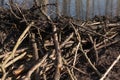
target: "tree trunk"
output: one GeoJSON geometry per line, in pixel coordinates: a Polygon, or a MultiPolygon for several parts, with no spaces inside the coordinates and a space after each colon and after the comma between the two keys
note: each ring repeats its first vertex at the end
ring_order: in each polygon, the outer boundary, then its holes
{"type": "Polygon", "coordinates": [[[1,0],[0,5],[1,6],[5,5],[4,4],[4,0],[1,0]]]}
{"type": "Polygon", "coordinates": [[[70,9],[70,0],[63,0],[63,5],[62,3],[63,8],[62,9],[63,15],[68,16],[70,15],[69,9],[70,11],[69,7],[70,9]]]}
{"type": "Polygon", "coordinates": [[[117,0],[117,7],[116,12],[116,16],[120,16],[120,0],[117,0]]]}
{"type": "Polygon", "coordinates": [[[90,1],[92,0],[87,0],[86,5],[87,3],[86,8],[86,20],[88,20],[90,16],[90,1]]]}
{"type": "Polygon", "coordinates": [[[77,19],[80,19],[80,7],[81,9],[80,4],[81,0],[75,0],[76,10],[76,15],[77,19]]]}

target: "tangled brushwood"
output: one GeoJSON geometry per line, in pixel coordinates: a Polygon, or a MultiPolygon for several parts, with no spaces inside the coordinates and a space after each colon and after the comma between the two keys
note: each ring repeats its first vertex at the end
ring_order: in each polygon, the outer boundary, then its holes
{"type": "Polygon", "coordinates": [[[120,62],[118,62],[120,57],[119,58],[120,52],[119,48],[120,42],[120,21],[119,17],[111,18],[110,18],[103,16],[96,16],[91,20],[87,21],[77,20],[70,17],[64,17],[56,14],[56,18],[52,18],[48,15],[39,6],[34,6],[31,8],[26,10],[21,8],[16,5],[12,5],[14,6],[10,6],[10,9],[0,8],[0,64],[0,76],[1,80],[57,80],[96,80],[100,79],[101,80],[106,79],[106,80],[111,78],[115,80],[118,80],[120,77],[118,72],[120,72],[120,62]]]}

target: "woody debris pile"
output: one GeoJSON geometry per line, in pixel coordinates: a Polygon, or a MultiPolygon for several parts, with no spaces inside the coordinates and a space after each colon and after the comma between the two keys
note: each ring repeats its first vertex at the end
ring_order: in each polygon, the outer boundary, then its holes
{"type": "Polygon", "coordinates": [[[78,20],[72,19],[74,18],[64,16],[64,17],[57,14],[56,18],[52,18],[40,7],[42,6],[36,6],[36,5],[29,9],[23,9],[16,5],[10,5],[10,9],[0,8],[0,79],[3,80],[59,80],[102,80],[106,79],[119,80],[120,76],[120,64],[119,60],[120,56],[120,20],[119,16],[113,18],[109,18],[105,16],[96,16],[91,20],[86,21],[78,20]]]}

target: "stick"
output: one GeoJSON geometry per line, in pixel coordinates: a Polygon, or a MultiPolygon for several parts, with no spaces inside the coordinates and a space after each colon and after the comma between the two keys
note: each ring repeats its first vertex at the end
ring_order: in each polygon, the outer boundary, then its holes
{"type": "MultiPolygon", "coordinates": [[[[74,75],[75,74],[72,74],[71,70],[67,67],[66,67],[68,72],[71,79],[71,80],[75,80],[76,79],[74,75]]],[[[65,65],[68,65],[66,60],[63,58],[62,59],[65,65]]]]}
{"type": "Polygon", "coordinates": [[[117,58],[108,69],[105,73],[100,79],[100,80],[104,80],[105,78],[111,70],[120,59],[120,54],[117,58]]]}
{"type": "MultiPolygon", "coordinates": [[[[72,33],[68,36],[69,37],[64,40],[66,41],[62,41],[64,42],[60,44],[60,49],[64,47],[69,40],[73,37],[74,33],[72,33]]],[[[51,56],[50,54],[50,58],[52,58],[52,60],[55,54],[55,50],[53,50],[51,56]]]]}
{"type": "Polygon", "coordinates": [[[5,69],[6,68],[14,63],[19,60],[23,58],[26,54],[26,52],[23,53],[17,57],[10,61],[5,65],[5,69]]]}
{"type": "MultiPolygon", "coordinates": [[[[35,34],[33,32],[31,35],[31,40],[33,48],[33,53],[35,61],[37,61],[39,59],[39,55],[37,45],[35,38],[35,34]]],[[[39,68],[38,68],[35,73],[35,79],[37,80],[41,79],[39,77],[39,68]]]]}
{"type": "Polygon", "coordinates": [[[32,74],[35,70],[39,68],[46,59],[48,56],[48,54],[47,54],[42,58],[44,59],[40,60],[40,62],[33,66],[29,71],[26,76],[23,80],[30,80],[30,78],[32,74]]]}
{"type": "MultiPolygon", "coordinates": [[[[6,68],[17,61],[22,58],[26,55],[26,52],[24,53],[12,60],[3,67],[3,66],[0,67],[4,69],[3,70],[5,70],[5,68],[6,68]]],[[[8,74],[4,71],[3,72],[2,80],[6,80],[5,79],[7,75],[8,74]]],[[[0,68],[0,70],[1,70],[1,69],[0,68]]]]}
{"type": "MultiPolygon", "coordinates": [[[[16,51],[19,46],[25,38],[27,35],[26,34],[34,23],[35,22],[31,22],[24,31],[19,38],[16,44],[13,49],[12,53],[7,57],[9,58],[5,58],[7,59],[2,63],[1,62],[1,66],[0,66],[2,70],[3,71],[5,71],[5,66],[9,61],[9,60],[13,58],[16,51]]],[[[4,73],[5,72],[3,72],[3,73],[4,73]]]]}
{"type": "Polygon", "coordinates": [[[17,49],[26,36],[26,34],[29,30],[31,27],[32,25],[33,27],[34,22],[31,22],[24,31],[19,38],[15,46],[14,47],[12,52],[9,56],[3,63],[2,65],[4,66],[14,55],[17,49]]]}
{"type": "MultiPolygon", "coordinates": [[[[61,56],[60,47],[58,40],[58,36],[56,32],[57,30],[56,25],[55,25],[50,17],[50,16],[47,15],[47,13],[45,13],[45,11],[41,9],[39,9],[42,14],[52,23],[52,29],[54,34],[53,35],[53,39],[55,47],[56,54],[57,60],[57,67],[55,76],[55,80],[59,80],[60,78],[60,70],[62,66],[62,60],[61,56]]],[[[36,6],[38,6],[37,3],[36,6]]]]}
{"type": "MultiPolygon", "coordinates": [[[[58,36],[56,32],[55,35],[54,33],[53,35],[53,39],[55,47],[56,55],[57,62],[56,60],[57,64],[56,72],[55,76],[55,80],[59,80],[60,78],[60,71],[62,67],[62,59],[61,55],[60,46],[58,40],[58,36]]],[[[55,32],[57,31],[56,25],[53,24],[52,26],[53,30],[53,32],[55,32]]]]}
{"type": "MultiPolygon", "coordinates": [[[[29,48],[22,48],[24,49],[20,49],[15,52],[15,54],[19,54],[24,52],[29,48]]],[[[0,55],[0,59],[9,55],[13,52],[11,51],[9,52],[8,52],[4,54],[0,55]]]]}

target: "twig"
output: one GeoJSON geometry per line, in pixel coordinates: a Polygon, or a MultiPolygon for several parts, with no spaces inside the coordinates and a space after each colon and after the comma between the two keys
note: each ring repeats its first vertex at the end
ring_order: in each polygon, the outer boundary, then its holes
{"type": "Polygon", "coordinates": [[[63,46],[65,46],[66,43],[73,37],[74,33],[71,33],[60,46],[61,49],[63,46]]]}
{"type": "Polygon", "coordinates": [[[73,28],[77,36],[77,38],[80,43],[79,48],[80,46],[80,49],[89,63],[91,66],[96,72],[100,77],[101,75],[101,74],[97,69],[92,63],[88,56],[87,55],[86,51],[85,53],[82,47],[81,41],[82,43],[80,35],[78,32],[78,29],[77,31],[72,23],[71,24],[71,25],[73,28]]]}
{"type": "Polygon", "coordinates": [[[102,49],[102,48],[110,46],[119,42],[120,40],[115,40],[115,41],[107,43],[107,44],[99,46],[98,48],[97,46],[97,50],[102,49]]]}
{"type": "Polygon", "coordinates": [[[22,16],[25,22],[28,24],[27,19],[26,19],[24,14],[23,14],[21,10],[18,6],[19,5],[15,4],[16,7],[22,16]]]}
{"type": "MultiPolygon", "coordinates": [[[[17,54],[25,52],[28,48],[22,48],[24,49],[20,49],[15,52],[15,54],[17,54]]],[[[9,52],[4,53],[6,54],[1,55],[0,54],[0,59],[4,57],[6,57],[6,55],[8,56],[9,55],[13,52],[11,51],[9,52]]]]}
{"type": "Polygon", "coordinates": [[[95,23],[87,24],[86,25],[86,26],[90,26],[99,25],[102,23],[100,22],[93,22],[95,23]]]}
{"type": "MultiPolygon", "coordinates": [[[[37,44],[35,40],[35,34],[33,33],[31,33],[31,38],[33,49],[33,54],[36,62],[39,58],[38,49],[37,47],[37,44]]],[[[35,73],[35,79],[38,80],[39,80],[39,68],[38,68],[35,73]]]]}
{"type": "Polygon", "coordinates": [[[83,49],[81,44],[80,49],[89,63],[91,66],[100,77],[101,75],[101,74],[97,69],[92,63],[88,56],[87,55],[87,54],[83,49]]]}
{"type": "MultiPolygon", "coordinates": [[[[102,45],[102,43],[103,45],[106,40],[106,44],[109,40],[108,39],[104,39],[103,41],[97,44],[96,43],[96,47],[98,47],[102,45]]],[[[118,33],[114,34],[113,35],[108,38],[111,39],[112,39],[118,35],[116,34],[118,33]]]]}
{"type": "Polygon", "coordinates": [[[8,72],[7,72],[5,73],[4,73],[1,79],[2,80],[6,80],[6,79],[8,72]]]}
{"type": "MultiPolygon", "coordinates": [[[[71,80],[75,80],[74,74],[72,74],[71,70],[67,67],[66,67],[71,79],[71,80]]],[[[63,58],[62,59],[65,65],[68,65],[66,60],[63,58]]]]}
{"type": "Polygon", "coordinates": [[[96,40],[93,40],[92,36],[90,34],[89,36],[90,40],[93,45],[94,51],[95,51],[96,59],[96,63],[98,60],[98,52],[96,46],[96,40]]]}
{"type": "Polygon", "coordinates": [[[33,27],[34,22],[31,22],[24,31],[19,38],[15,46],[14,47],[12,52],[9,56],[3,63],[2,65],[4,66],[14,55],[17,49],[26,36],[26,34],[29,30],[31,27],[32,25],[33,27]]]}
{"type": "MultiPolygon", "coordinates": [[[[60,48],[58,40],[58,36],[56,32],[53,36],[53,41],[55,46],[56,56],[57,62],[56,60],[57,64],[56,72],[55,76],[55,80],[59,80],[60,78],[60,71],[62,67],[62,60],[60,48]]],[[[53,31],[53,33],[57,31],[56,25],[54,24],[52,25],[53,31]]]]}
{"type": "Polygon", "coordinates": [[[32,74],[35,70],[39,68],[46,59],[48,56],[48,54],[47,54],[42,58],[43,59],[38,62],[40,63],[38,63],[31,68],[24,79],[22,80],[30,80],[30,78],[32,74]]]}
{"type": "Polygon", "coordinates": [[[108,69],[105,73],[100,79],[100,80],[104,80],[111,70],[120,59],[120,54],[117,58],[108,69]]]}
{"type": "Polygon", "coordinates": [[[46,12],[40,9],[40,11],[51,23],[52,21],[52,29],[54,34],[53,35],[53,40],[55,47],[56,55],[57,63],[57,67],[55,77],[54,79],[57,80],[61,79],[60,78],[60,71],[62,67],[62,60],[61,55],[60,46],[58,40],[58,36],[56,32],[57,30],[56,25],[55,25],[50,17],[51,16],[49,16],[45,13],[46,12]]]}
{"type": "Polygon", "coordinates": [[[70,67],[83,74],[88,74],[86,73],[80,69],[77,68],[73,66],[71,66],[67,64],[65,64],[65,66],[70,67]]]}
{"type": "Polygon", "coordinates": [[[29,24],[22,34],[19,38],[15,46],[14,47],[14,48],[12,52],[8,57],[9,58],[4,59],[6,60],[0,65],[2,66],[0,66],[4,74],[5,72],[5,66],[9,61],[13,56],[14,58],[14,55],[17,49],[26,36],[26,34],[34,23],[35,22],[31,22],[31,24],[29,24]]]}
{"type": "Polygon", "coordinates": [[[14,55],[17,49],[26,36],[26,34],[34,23],[35,22],[31,22],[31,25],[30,23],[21,35],[18,40],[16,44],[13,49],[12,53],[7,57],[9,58],[6,58],[6,59],[2,64],[0,67],[4,70],[2,71],[5,71],[5,66],[12,57],[14,57],[14,55]]]}
{"type": "MultiPolygon", "coordinates": [[[[80,49],[87,60],[91,66],[100,77],[101,75],[101,74],[94,65],[93,65],[91,61],[87,55],[87,54],[83,49],[82,44],[80,43],[80,49]]],[[[75,28],[73,24],[70,25],[74,28],[76,34],[79,41],[80,42],[81,42],[81,37],[80,36],[76,29],[75,28]]]]}
{"type": "MultiPolygon", "coordinates": [[[[3,67],[3,66],[0,68],[4,68],[3,70],[5,70],[5,69],[6,68],[17,61],[22,58],[26,55],[26,52],[20,55],[14,59],[12,60],[3,67]]],[[[8,74],[4,71],[3,71],[3,75],[2,80],[6,80],[5,79],[7,75],[8,74]]]]}
{"type": "Polygon", "coordinates": [[[78,80],[77,79],[73,70],[72,69],[70,70],[73,76],[74,76],[74,80],[78,80]]]}
{"type": "MultiPolygon", "coordinates": [[[[108,39],[104,39],[103,41],[97,44],[96,45],[96,49],[97,51],[105,47],[107,47],[118,42],[119,42],[119,40],[111,42],[108,43],[108,39]],[[104,44],[105,40],[107,44],[105,46],[104,44]]],[[[87,50],[87,54],[88,53],[95,48],[93,46],[91,49],[87,50]]],[[[115,34],[110,37],[108,38],[110,39],[114,38],[117,34],[115,34]]]]}
{"type": "Polygon", "coordinates": [[[6,68],[14,63],[19,60],[23,58],[26,54],[26,52],[23,53],[17,57],[10,61],[5,65],[5,69],[6,68]]]}
{"type": "MultiPolygon", "coordinates": [[[[81,39],[79,34],[78,29],[76,29],[74,25],[70,23],[72,27],[73,28],[76,35],[76,37],[78,41],[78,45],[76,46],[74,59],[73,64],[73,66],[75,66],[77,58],[77,54],[80,46],[81,44],[81,39]]],[[[72,67],[72,71],[74,75],[73,69],[72,67]]]]}
{"type": "Polygon", "coordinates": [[[44,71],[43,76],[44,80],[47,80],[45,72],[44,71]]]}
{"type": "Polygon", "coordinates": [[[89,29],[88,30],[86,26],[85,28],[85,25],[82,26],[78,24],[76,24],[72,22],[72,24],[77,26],[83,29],[93,33],[102,37],[106,39],[111,40],[109,38],[101,34],[96,32],[89,29]]]}
{"type": "MultiPolygon", "coordinates": [[[[73,37],[74,33],[72,33],[67,37],[69,38],[66,38],[64,42],[61,44],[60,45],[60,49],[64,47],[69,40],[73,37]]],[[[50,54],[50,58],[53,58],[55,54],[55,50],[53,50],[51,56],[50,54]]]]}
{"type": "MultiPolygon", "coordinates": [[[[110,28],[113,27],[115,27],[120,26],[120,23],[110,23],[106,25],[110,28]]],[[[98,22],[93,22],[95,23],[87,24],[85,25],[87,26],[91,26],[98,25],[102,25],[104,23],[98,22]]]]}
{"type": "Polygon", "coordinates": [[[14,16],[18,19],[22,19],[14,13],[13,8],[12,6],[14,5],[10,3],[10,10],[13,15],[14,16]]]}
{"type": "Polygon", "coordinates": [[[73,64],[73,66],[75,66],[77,58],[77,54],[80,46],[80,42],[79,41],[78,46],[77,44],[75,51],[76,49],[75,54],[73,64]]]}

